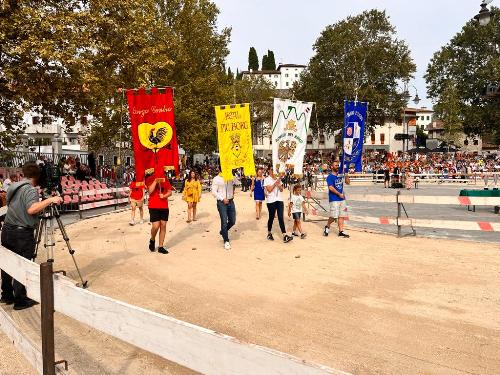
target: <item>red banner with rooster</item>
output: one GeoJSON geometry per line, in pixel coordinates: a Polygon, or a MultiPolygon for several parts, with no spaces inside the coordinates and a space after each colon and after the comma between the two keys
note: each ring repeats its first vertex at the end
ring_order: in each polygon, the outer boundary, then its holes
{"type": "Polygon", "coordinates": [[[148,92],[144,88],[127,90],[126,92],[129,108],[136,174],[136,181],[141,182],[151,178],[164,178],[167,172],[173,170],[177,175],[179,166],[178,148],[174,118],[173,89],[169,87],[163,89],[153,88],[148,92]]]}

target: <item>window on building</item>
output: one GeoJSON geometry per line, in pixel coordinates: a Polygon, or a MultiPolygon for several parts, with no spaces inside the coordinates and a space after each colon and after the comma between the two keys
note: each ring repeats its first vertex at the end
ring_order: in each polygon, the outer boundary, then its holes
{"type": "Polygon", "coordinates": [[[464,141],[464,145],[467,146],[468,146],[469,142],[467,139],[465,140],[464,141]]]}
{"type": "Polygon", "coordinates": [[[32,124],[34,125],[38,125],[40,122],[40,117],[38,116],[33,116],[32,119],[32,124]]]}
{"type": "Polygon", "coordinates": [[[479,145],[479,140],[478,139],[474,139],[473,142],[473,143],[475,146],[479,145]]]}
{"type": "Polygon", "coordinates": [[[421,129],[424,130],[425,129],[425,125],[421,125],[421,129]]]}
{"type": "Polygon", "coordinates": [[[375,133],[372,133],[371,136],[371,143],[374,144],[375,144],[375,133]]]}
{"type": "Polygon", "coordinates": [[[382,133],[380,135],[380,143],[383,145],[385,142],[385,135],[386,134],[382,133]]]}
{"type": "Polygon", "coordinates": [[[296,79],[298,76],[298,74],[295,74],[296,79]]]}
{"type": "Polygon", "coordinates": [[[275,82],[275,86],[278,86],[278,82],[276,80],[275,82]]]}
{"type": "Polygon", "coordinates": [[[98,165],[103,166],[104,164],[104,155],[100,154],[98,156],[98,165]]]}
{"type": "Polygon", "coordinates": [[[286,82],[286,86],[288,87],[289,86],[289,82],[286,82]]]}
{"type": "Polygon", "coordinates": [[[425,120],[425,116],[420,116],[420,118],[423,122],[425,120]]]}
{"type": "Polygon", "coordinates": [[[52,122],[52,118],[49,116],[43,116],[42,119],[42,124],[45,125],[50,125],[52,122]]]}
{"type": "Polygon", "coordinates": [[[319,138],[319,143],[320,145],[324,145],[325,143],[325,135],[323,134],[321,134],[319,138]]]}
{"type": "Polygon", "coordinates": [[[114,155],[116,156],[113,156],[113,165],[115,165],[115,167],[118,163],[118,156],[114,155]]]}
{"type": "Polygon", "coordinates": [[[48,146],[52,145],[52,139],[50,138],[29,138],[28,141],[28,145],[31,146],[48,146]]]}
{"type": "Polygon", "coordinates": [[[80,121],[81,125],[83,126],[87,126],[88,124],[88,120],[87,116],[81,116],[80,121]]]}
{"type": "Polygon", "coordinates": [[[130,166],[131,164],[131,158],[132,157],[128,156],[126,158],[126,166],[130,166]]]}
{"type": "Polygon", "coordinates": [[[430,116],[427,116],[426,120],[429,121],[430,120],[430,116]]]}
{"type": "Polygon", "coordinates": [[[278,75],[275,75],[274,78],[278,78],[278,75]]]}
{"type": "Polygon", "coordinates": [[[289,77],[288,73],[286,73],[285,76],[287,79],[289,77]]]}
{"type": "Polygon", "coordinates": [[[308,135],[307,138],[307,143],[308,145],[312,145],[313,141],[313,139],[312,135],[308,135]]]}

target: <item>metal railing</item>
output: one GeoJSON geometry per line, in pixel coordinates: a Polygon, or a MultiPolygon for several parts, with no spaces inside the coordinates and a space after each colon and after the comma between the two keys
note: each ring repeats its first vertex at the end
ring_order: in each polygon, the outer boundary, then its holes
{"type": "Polygon", "coordinates": [[[26,162],[39,160],[44,159],[52,162],[57,165],[63,157],[66,158],[71,157],[76,158],[78,157],[83,164],[88,164],[88,155],[89,154],[85,153],[66,151],[63,153],[58,154],[54,153],[45,153],[17,151],[3,151],[0,155],[0,167],[21,168],[26,162]]]}

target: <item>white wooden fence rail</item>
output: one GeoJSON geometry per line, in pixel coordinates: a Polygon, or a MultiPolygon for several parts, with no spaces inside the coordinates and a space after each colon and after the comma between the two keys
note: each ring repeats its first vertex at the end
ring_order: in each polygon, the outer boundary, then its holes
{"type": "MultiPolygon", "coordinates": [[[[287,354],[256,345],[241,342],[232,337],[135,306],[76,287],[70,279],[56,274],[54,278],[54,288],[55,310],[89,326],[176,363],[205,374],[227,375],[232,374],[279,374],[286,375],[303,374],[307,375],[336,374],[348,374],[320,365],[309,363],[287,354]]],[[[0,246],[0,267],[25,285],[29,296],[33,299],[40,301],[39,266],[11,252],[0,246]]]]}

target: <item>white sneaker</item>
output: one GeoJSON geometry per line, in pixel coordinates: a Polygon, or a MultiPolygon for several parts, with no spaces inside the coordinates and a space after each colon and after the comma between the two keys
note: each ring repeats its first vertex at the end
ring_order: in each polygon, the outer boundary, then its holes
{"type": "Polygon", "coordinates": [[[133,220],[131,220],[129,224],[132,226],[136,225],[135,224],[135,221],[133,220]]]}
{"type": "Polygon", "coordinates": [[[140,224],[144,224],[144,220],[142,218],[140,221],[140,224]]]}
{"type": "Polygon", "coordinates": [[[228,241],[224,243],[224,246],[225,250],[230,250],[231,248],[230,241],[229,243],[228,241]]]}

